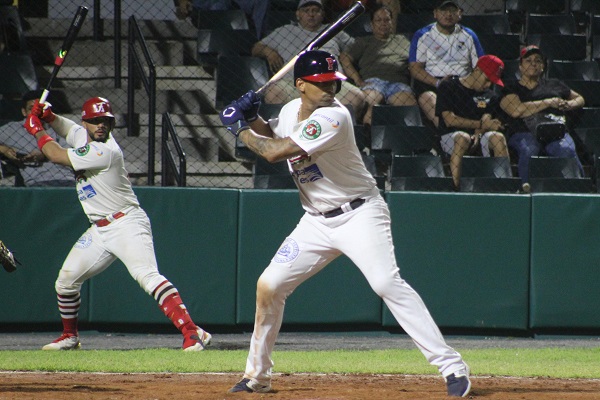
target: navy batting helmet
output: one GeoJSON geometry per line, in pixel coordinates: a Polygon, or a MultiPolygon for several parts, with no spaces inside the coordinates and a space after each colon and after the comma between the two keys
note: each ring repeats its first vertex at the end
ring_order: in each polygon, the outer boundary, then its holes
{"type": "Polygon", "coordinates": [[[338,87],[336,93],[341,89],[341,80],[345,80],[348,78],[338,71],[338,63],[334,56],[326,51],[316,50],[311,50],[301,54],[296,61],[294,67],[294,85],[298,78],[312,82],[326,82],[336,80],[338,83],[338,87]]]}

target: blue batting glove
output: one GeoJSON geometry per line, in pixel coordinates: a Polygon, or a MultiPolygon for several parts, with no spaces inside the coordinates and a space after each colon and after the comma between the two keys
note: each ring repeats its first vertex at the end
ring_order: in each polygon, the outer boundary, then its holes
{"type": "Polygon", "coordinates": [[[241,131],[245,129],[250,129],[248,124],[244,117],[243,113],[236,100],[223,109],[219,115],[222,124],[226,126],[228,131],[229,131],[237,137],[241,131]]]}
{"type": "Polygon", "coordinates": [[[239,106],[243,112],[244,117],[248,122],[252,122],[258,118],[258,112],[261,104],[261,100],[257,93],[251,90],[239,98],[236,102],[239,106]]]}

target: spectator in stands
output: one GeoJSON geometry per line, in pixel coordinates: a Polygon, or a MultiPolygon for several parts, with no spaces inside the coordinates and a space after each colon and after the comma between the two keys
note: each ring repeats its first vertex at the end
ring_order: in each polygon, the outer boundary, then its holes
{"type": "MultiPolygon", "coordinates": [[[[296,14],[298,25],[288,24],[276,29],[266,37],[255,44],[252,49],[252,55],[266,59],[272,72],[276,72],[306,46],[325,26],[323,24],[324,12],[321,0],[300,0],[297,9],[296,14]]],[[[286,77],[268,86],[265,95],[265,103],[276,104],[286,103],[299,96],[293,85],[288,84],[293,80],[291,72],[286,77]]],[[[347,82],[343,82],[341,90],[336,97],[345,105],[352,105],[355,114],[362,117],[365,105],[365,94],[357,87],[347,82]]],[[[340,51],[353,43],[354,39],[342,31],[320,49],[330,53],[339,58],[340,51]]]]}
{"type": "Polygon", "coordinates": [[[450,155],[450,166],[455,190],[459,190],[461,173],[462,157],[470,151],[476,150],[480,144],[482,156],[489,157],[491,152],[496,157],[509,157],[505,136],[501,132],[503,125],[498,117],[500,96],[490,89],[492,84],[504,86],[501,76],[505,64],[497,57],[492,55],[485,55],[479,59],[473,72],[463,78],[455,76],[442,81],[437,90],[436,115],[439,119],[439,130],[441,134],[441,146],[444,152],[450,155]]]}
{"type": "MultiPolygon", "coordinates": [[[[365,7],[368,12],[372,12],[381,5],[387,6],[392,11],[392,26],[393,32],[396,32],[397,17],[401,10],[400,0],[361,0],[361,2],[365,7]]],[[[358,0],[325,0],[324,5],[326,17],[326,20],[332,20],[337,15],[345,11],[354,5],[358,0]]]]}
{"type": "MultiPolygon", "coordinates": [[[[54,164],[48,161],[38,148],[36,139],[28,134],[23,125],[24,119],[20,121],[12,121],[4,125],[0,126],[0,153],[6,160],[19,168],[24,181],[25,186],[74,186],[75,181],[72,169],[54,164]]],[[[42,92],[38,91],[31,91],[24,94],[22,98],[22,107],[21,111],[24,118],[30,113],[35,100],[40,98],[42,92]]],[[[56,139],[56,133],[49,128],[47,130],[49,135],[56,139]]]]}
{"type": "Polygon", "coordinates": [[[410,41],[403,35],[395,34],[392,30],[392,11],[386,6],[379,6],[371,14],[371,22],[373,35],[369,36],[356,38],[354,44],[348,47],[340,54],[339,58],[345,73],[365,93],[368,106],[362,122],[367,125],[371,125],[372,109],[373,105],[378,104],[405,105],[417,105],[416,99],[410,85],[410,79],[408,71],[408,56],[410,41]]]}
{"type": "Polygon", "coordinates": [[[261,39],[266,32],[266,25],[267,21],[266,16],[269,6],[270,0],[174,0],[176,8],[176,17],[183,20],[190,17],[194,25],[198,27],[198,14],[207,10],[214,11],[234,9],[237,5],[249,18],[256,31],[257,38],[261,39]]]}
{"type": "Polygon", "coordinates": [[[458,24],[462,16],[462,10],[456,1],[445,0],[438,3],[433,13],[436,22],[422,28],[415,33],[412,39],[409,56],[409,70],[413,80],[413,87],[417,95],[418,103],[426,118],[438,127],[439,121],[435,113],[436,93],[441,80],[451,76],[465,77],[472,71],[479,57],[485,54],[476,34],[470,29],[458,24]]]}
{"type": "Polygon", "coordinates": [[[521,49],[519,68],[521,76],[520,80],[509,85],[503,90],[501,104],[501,108],[508,114],[507,129],[509,147],[515,150],[518,157],[518,169],[525,191],[529,191],[529,161],[531,156],[537,156],[543,152],[548,156],[568,158],[576,158],[582,172],[582,166],[577,156],[575,144],[573,138],[569,135],[567,122],[568,112],[583,107],[585,103],[584,98],[561,81],[556,79],[544,79],[544,71],[546,67],[546,59],[538,47],[532,45],[521,49]],[[538,125],[542,122],[552,122],[552,126],[560,128],[559,130],[539,130],[538,125]]]}

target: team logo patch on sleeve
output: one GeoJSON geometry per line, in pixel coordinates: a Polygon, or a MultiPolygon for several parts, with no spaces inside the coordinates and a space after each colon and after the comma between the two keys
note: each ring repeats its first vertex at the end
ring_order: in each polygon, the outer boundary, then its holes
{"type": "Polygon", "coordinates": [[[80,147],[75,150],[75,154],[79,156],[84,156],[89,153],[90,147],[88,143],[87,145],[80,147]]]}
{"type": "Polygon", "coordinates": [[[321,126],[316,120],[311,120],[307,122],[307,123],[304,127],[301,134],[301,137],[308,140],[313,140],[319,137],[322,131],[321,126]]]}

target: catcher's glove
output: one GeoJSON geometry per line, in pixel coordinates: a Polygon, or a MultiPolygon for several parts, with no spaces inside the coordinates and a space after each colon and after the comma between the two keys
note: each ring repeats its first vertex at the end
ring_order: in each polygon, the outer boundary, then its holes
{"type": "Polygon", "coordinates": [[[4,268],[8,272],[14,272],[16,269],[16,264],[22,265],[14,256],[11,251],[7,248],[0,239],[0,262],[4,268]]]}

